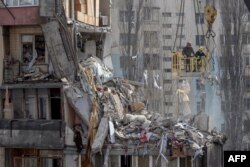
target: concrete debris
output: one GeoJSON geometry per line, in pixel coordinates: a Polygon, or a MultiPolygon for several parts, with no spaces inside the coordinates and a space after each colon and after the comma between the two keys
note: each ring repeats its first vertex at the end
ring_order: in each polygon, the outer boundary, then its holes
{"type": "Polygon", "coordinates": [[[102,118],[98,127],[98,129],[94,140],[92,146],[92,153],[94,153],[94,154],[98,152],[102,149],[102,147],[107,135],[108,135],[109,123],[108,118],[102,118]]]}
{"type": "Polygon", "coordinates": [[[90,100],[88,95],[82,91],[77,87],[67,86],[64,87],[64,92],[66,96],[68,101],[71,106],[82,120],[84,124],[88,126],[89,125],[90,109],[90,100]]]}
{"type": "Polygon", "coordinates": [[[112,121],[109,121],[109,133],[110,137],[109,135],[110,139],[110,143],[114,144],[115,142],[115,130],[114,125],[112,121]]]}
{"type": "Polygon", "coordinates": [[[106,82],[111,79],[113,78],[113,74],[108,67],[101,62],[101,60],[100,60],[96,57],[91,57],[86,60],[81,62],[81,66],[85,68],[90,68],[92,71],[92,73],[96,80],[96,82],[98,85],[102,85],[102,83],[106,82]]]}
{"type": "MultiPolygon", "coordinates": [[[[164,160],[160,163],[167,163],[170,156],[171,157],[185,156],[191,152],[194,160],[199,156],[203,156],[203,148],[208,143],[222,145],[226,142],[226,137],[217,132],[210,133],[200,130],[206,130],[206,127],[195,128],[188,123],[191,116],[191,111],[188,104],[189,100],[188,94],[190,91],[190,87],[188,81],[184,80],[178,86],[177,94],[179,98],[181,114],[179,123],[175,123],[171,120],[151,111],[147,110],[144,94],[141,88],[143,84],[125,80],[114,78],[110,70],[103,65],[97,58],[92,57],[83,62],[79,63],[79,69],[78,76],[80,84],[73,84],[70,80],[64,79],[64,91],[67,98],[72,107],[82,120],[88,127],[87,147],[85,161],[86,163],[90,163],[91,155],[101,151],[104,145],[115,144],[123,144],[125,141],[134,146],[141,144],[145,146],[148,144],[158,143],[159,155],[164,160]]],[[[106,155],[110,154],[108,148],[106,155]]]]}

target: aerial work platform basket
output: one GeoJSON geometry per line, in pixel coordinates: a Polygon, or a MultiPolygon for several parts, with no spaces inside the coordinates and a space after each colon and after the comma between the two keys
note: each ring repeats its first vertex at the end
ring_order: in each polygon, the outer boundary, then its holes
{"type": "Polygon", "coordinates": [[[197,76],[195,75],[199,76],[201,72],[202,73],[210,71],[209,56],[207,53],[206,56],[201,58],[193,56],[194,57],[184,57],[181,52],[177,52],[179,51],[173,53],[172,62],[172,69],[173,75],[177,77],[178,76],[188,77],[197,76]]]}

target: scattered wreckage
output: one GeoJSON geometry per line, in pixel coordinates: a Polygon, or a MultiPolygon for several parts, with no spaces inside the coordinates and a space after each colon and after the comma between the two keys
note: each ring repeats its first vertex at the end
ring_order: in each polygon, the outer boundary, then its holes
{"type": "MultiPolygon", "coordinates": [[[[210,133],[198,129],[187,123],[187,115],[184,114],[183,119],[176,123],[168,118],[164,118],[160,114],[151,112],[147,110],[147,104],[142,92],[143,86],[137,83],[126,80],[116,78],[112,78],[112,73],[104,65],[97,62],[96,58],[91,57],[84,63],[79,63],[80,69],[79,77],[81,83],[77,86],[64,81],[68,86],[65,87],[65,93],[69,102],[82,119],[84,124],[79,126],[81,130],[75,131],[75,138],[80,136],[81,144],[75,141],[78,153],[80,153],[86,148],[86,159],[90,162],[91,155],[101,152],[106,148],[107,155],[112,148],[128,149],[133,150],[131,154],[137,155],[142,149],[144,155],[149,154],[153,150],[158,155],[162,157],[167,161],[175,157],[179,157],[192,156],[194,161],[198,157],[203,155],[205,148],[213,144],[222,146],[227,140],[226,136],[214,131],[210,133]],[[84,135],[83,129],[86,129],[88,126],[88,134],[84,135]],[[87,93],[89,101],[84,100],[87,93]],[[82,145],[86,142],[87,148],[82,145]]],[[[181,98],[185,105],[188,100],[187,94],[190,90],[189,86],[184,83],[177,93],[181,98]]],[[[105,159],[107,160],[108,154],[105,159]]]]}

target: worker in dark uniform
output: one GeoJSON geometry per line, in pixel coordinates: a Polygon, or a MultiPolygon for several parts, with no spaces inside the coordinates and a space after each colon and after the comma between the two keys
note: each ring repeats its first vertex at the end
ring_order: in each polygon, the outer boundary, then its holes
{"type": "Polygon", "coordinates": [[[197,67],[198,71],[200,71],[200,67],[201,69],[203,63],[201,62],[205,60],[203,59],[207,56],[206,55],[204,52],[204,48],[202,47],[201,46],[195,54],[196,59],[197,57],[197,67]]]}
{"type": "Polygon", "coordinates": [[[193,57],[195,54],[190,42],[187,42],[186,46],[183,48],[182,53],[186,60],[185,63],[186,68],[186,72],[190,72],[191,70],[193,57]]]}

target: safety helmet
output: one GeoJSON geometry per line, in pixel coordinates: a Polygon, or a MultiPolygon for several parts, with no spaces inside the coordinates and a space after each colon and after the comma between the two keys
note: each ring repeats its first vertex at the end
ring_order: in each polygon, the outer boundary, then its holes
{"type": "Polygon", "coordinates": [[[198,51],[199,49],[199,51],[203,51],[204,48],[203,47],[199,47],[198,51]]]}

